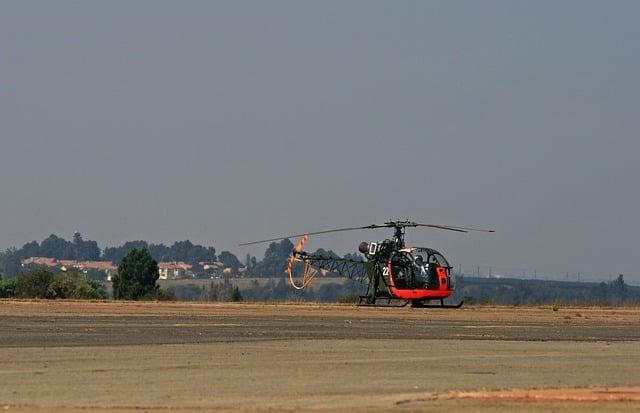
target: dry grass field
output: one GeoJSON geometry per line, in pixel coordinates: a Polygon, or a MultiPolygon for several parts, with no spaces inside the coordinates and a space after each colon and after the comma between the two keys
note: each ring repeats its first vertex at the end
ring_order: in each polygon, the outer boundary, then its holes
{"type": "Polygon", "coordinates": [[[574,411],[589,412],[640,411],[640,309],[553,308],[468,307],[457,310],[395,308],[363,308],[344,305],[97,302],[0,300],[0,410],[20,412],[107,412],[298,411],[415,412],[574,411]]]}

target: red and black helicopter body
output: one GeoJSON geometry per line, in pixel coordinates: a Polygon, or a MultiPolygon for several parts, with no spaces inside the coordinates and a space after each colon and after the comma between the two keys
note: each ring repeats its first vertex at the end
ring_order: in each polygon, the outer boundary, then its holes
{"type": "Polygon", "coordinates": [[[303,237],[292,252],[286,271],[289,276],[292,287],[299,289],[305,288],[317,274],[338,274],[367,284],[366,292],[360,296],[360,305],[397,305],[398,300],[402,306],[410,303],[414,307],[431,307],[460,308],[462,301],[454,305],[445,304],[444,299],[450,297],[454,292],[455,287],[451,271],[452,267],[441,253],[431,248],[407,247],[404,241],[405,227],[427,227],[465,233],[471,231],[493,232],[495,231],[468,227],[425,224],[408,221],[390,221],[383,224],[376,224],[363,227],[342,228],[288,236],[242,244],[247,245],[280,240],[287,238],[303,237]],[[359,249],[366,259],[342,258],[305,252],[302,248],[310,235],[378,228],[394,228],[394,238],[378,242],[361,242],[359,249]],[[302,283],[296,284],[293,274],[300,263],[304,264],[302,283]],[[434,300],[440,304],[431,304],[434,300]]]}

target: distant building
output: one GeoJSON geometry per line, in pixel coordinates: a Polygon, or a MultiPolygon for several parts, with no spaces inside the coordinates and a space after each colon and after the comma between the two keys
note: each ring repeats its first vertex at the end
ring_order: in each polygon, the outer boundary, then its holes
{"type": "Polygon", "coordinates": [[[243,266],[236,269],[227,266],[223,263],[218,261],[212,262],[198,262],[204,272],[208,276],[216,277],[227,276],[235,276],[239,277],[246,276],[248,272],[247,268],[243,266]]]}
{"type": "Polygon", "coordinates": [[[30,265],[35,265],[44,266],[52,268],[59,268],[63,271],[67,271],[69,269],[76,269],[86,274],[91,270],[94,270],[104,272],[107,279],[110,279],[112,275],[116,272],[117,268],[112,262],[106,261],[88,261],[66,260],[59,260],[54,258],[44,257],[32,257],[21,260],[21,265],[24,267],[30,265]]]}
{"type": "Polygon", "coordinates": [[[162,262],[158,263],[159,279],[163,280],[172,279],[193,278],[192,265],[188,264],[184,262],[178,262],[174,261],[172,262],[162,262]]]}
{"type": "Polygon", "coordinates": [[[206,272],[216,272],[221,271],[224,269],[224,265],[220,262],[216,261],[214,262],[201,262],[199,263],[206,272]]]}

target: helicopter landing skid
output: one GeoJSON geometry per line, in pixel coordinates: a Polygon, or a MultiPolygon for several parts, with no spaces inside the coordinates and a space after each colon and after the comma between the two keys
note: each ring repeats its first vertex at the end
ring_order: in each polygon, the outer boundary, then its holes
{"type": "Polygon", "coordinates": [[[414,308],[435,308],[456,309],[461,308],[465,300],[461,300],[458,304],[451,305],[453,304],[444,304],[444,300],[440,298],[440,304],[428,304],[422,301],[416,300],[411,301],[411,307],[414,308]]]}
{"type": "Polygon", "coordinates": [[[410,300],[402,299],[391,297],[377,298],[373,303],[370,296],[360,296],[359,299],[358,306],[365,307],[404,307],[410,304],[411,302],[410,300]]]}

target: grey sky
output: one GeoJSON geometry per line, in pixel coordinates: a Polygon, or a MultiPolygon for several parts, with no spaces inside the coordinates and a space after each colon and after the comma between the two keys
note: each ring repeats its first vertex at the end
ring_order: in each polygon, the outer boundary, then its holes
{"type": "MultiPolygon", "coordinates": [[[[640,49],[640,2],[540,1],[523,2],[329,1],[316,2],[6,1],[0,5],[0,247],[6,248],[55,233],[70,238],[75,229],[106,247],[134,238],[166,243],[183,238],[230,250],[242,258],[247,251],[262,256],[263,248],[240,249],[236,243],[294,232],[357,225],[408,217],[422,222],[495,227],[495,235],[414,231],[407,234],[410,242],[440,249],[456,264],[627,275],[628,279],[639,284],[640,139],[640,49]]],[[[360,240],[385,238],[386,232],[329,235],[312,239],[309,248],[324,247],[346,252],[355,250],[360,240]]]]}

